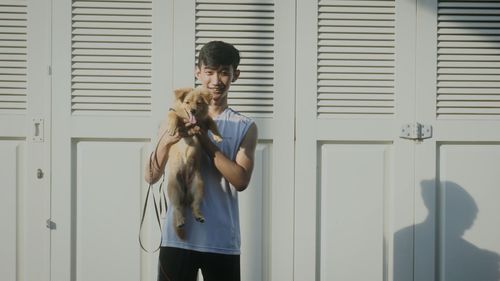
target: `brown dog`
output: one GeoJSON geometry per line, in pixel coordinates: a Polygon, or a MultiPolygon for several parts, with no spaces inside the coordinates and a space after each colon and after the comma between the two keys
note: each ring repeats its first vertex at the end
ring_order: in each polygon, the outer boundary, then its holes
{"type": "MultiPolygon", "coordinates": [[[[203,195],[203,182],[200,172],[201,146],[197,137],[195,135],[182,138],[170,148],[168,162],[168,182],[167,186],[168,194],[173,210],[173,223],[177,233],[180,238],[185,238],[182,229],[185,223],[185,218],[183,212],[183,208],[190,205],[195,219],[200,222],[204,222],[205,219],[200,210],[200,205],[203,195]]],[[[213,119],[208,115],[208,109],[212,96],[206,89],[199,87],[195,89],[191,88],[183,88],[175,90],[175,103],[174,107],[170,109],[167,115],[167,134],[174,135],[179,129],[179,125],[184,126],[185,119],[192,124],[191,130],[198,131],[200,126],[209,129],[212,133],[213,137],[216,142],[221,142],[222,138],[213,119]]]]}

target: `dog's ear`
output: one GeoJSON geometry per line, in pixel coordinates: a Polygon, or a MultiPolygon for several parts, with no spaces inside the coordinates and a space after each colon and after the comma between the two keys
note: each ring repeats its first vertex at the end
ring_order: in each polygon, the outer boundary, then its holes
{"type": "Polygon", "coordinates": [[[211,93],[207,91],[203,91],[201,94],[204,100],[207,104],[211,104],[210,103],[212,99],[212,95],[211,93]]]}
{"type": "Polygon", "coordinates": [[[192,91],[193,91],[193,88],[179,88],[174,91],[175,97],[178,100],[182,102],[187,94],[192,91]]]}

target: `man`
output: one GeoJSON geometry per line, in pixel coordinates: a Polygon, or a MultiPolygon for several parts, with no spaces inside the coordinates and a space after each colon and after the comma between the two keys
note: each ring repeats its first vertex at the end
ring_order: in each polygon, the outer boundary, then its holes
{"type": "MultiPolygon", "coordinates": [[[[201,269],[205,281],[235,281],[240,280],[240,237],[238,200],[237,193],[246,189],[250,181],[254,163],[254,155],[257,139],[257,127],[253,121],[228,107],[228,92],[232,82],[236,81],[241,73],[238,67],[240,59],[239,52],[233,45],[219,41],[212,41],[203,46],[200,52],[195,74],[201,85],[209,90],[213,97],[209,109],[209,114],[216,122],[223,138],[222,143],[214,144],[204,128],[201,128],[201,133],[197,135],[205,152],[201,165],[202,176],[204,183],[204,195],[201,208],[206,220],[203,224],[195,221],[188,207],[186,210],[185,239],[180,239],[176,234],[172,223],[165,223],[162,247],[160,248],[158,281],[196,281],[198,269],[201,269]]],[[[146,168],[146,180],[151,183],[156,182],[161,176],[168,160],[168,152],[171,146],[181,139],[188,130],[171,135],[161,133],[157,148],[153,153],[151,169],[149,163],[146,168]]],[[[167,213],[167,221],[171,222],[172,214],[170,208],[167,213]]],[[[187,129],[192,125],[186,124],[187,129]]]]}

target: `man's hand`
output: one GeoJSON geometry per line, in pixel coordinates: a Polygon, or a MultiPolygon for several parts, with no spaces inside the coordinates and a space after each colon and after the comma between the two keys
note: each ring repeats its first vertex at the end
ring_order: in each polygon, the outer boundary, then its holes
{"type": "Polygon", "coordinates": [[[183,119],[181,123],[179,125],[176,131],[173,135],[168,134],[165,129],[163,130],[161,139],[160,140],[160,145],[164,146],[169,147],[178,142],[181,138],[193,136],[199,134],[200,130],[200,128],[198,125],[190,123],[188,119],[183,119]]]}
{"type": "Polygon", "coordinates": [[[198,132],[197,136],[203,149],[207,152],[206,153],[213,157],[216,150],[217,152],[218,148],[214,143],[213,143],[208,134],[208,129],[202,126],[203,127],[198,127],[198,132]]]}

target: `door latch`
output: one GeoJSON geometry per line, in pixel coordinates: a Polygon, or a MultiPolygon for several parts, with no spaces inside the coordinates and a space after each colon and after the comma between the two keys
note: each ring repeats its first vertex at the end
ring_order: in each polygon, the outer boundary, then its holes
{"type": "Polygon", "coordinates": [[[40,118],[36,118],[34,119],[33,120],[33,129],[32,140],[35,142],[43,142],[44,140],[44,119],[40,118]]]}
{"type": "Polygon", "coordinates": [[[401,129],[400,136],[401,138],[415,140],[419,140],[419,141],[424,139],[431,138],[432,136],[432,126],[430,125],[424,125],[417,122],[418,123],[411,124],[407,124],[403,125],[401,129]]]}

